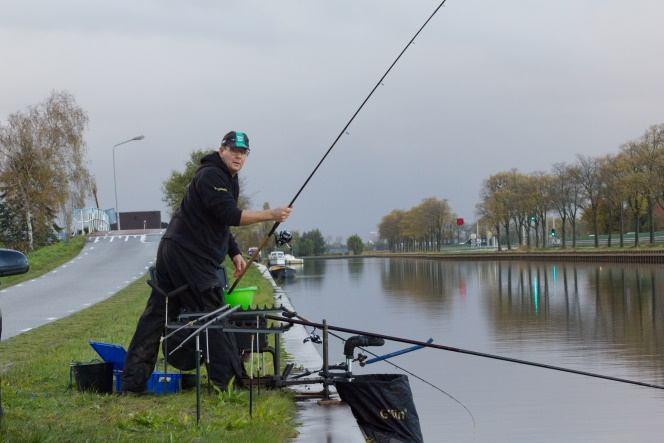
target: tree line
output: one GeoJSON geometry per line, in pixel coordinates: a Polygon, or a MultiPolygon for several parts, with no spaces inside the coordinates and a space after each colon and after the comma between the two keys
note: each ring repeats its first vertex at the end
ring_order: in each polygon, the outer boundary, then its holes
{"type": "Polygon", "coordinates": [[[616,242],[622,247],[626,244],[625,231],[634,231],[633,245],[639,246],[639,233],[647,229],[649,233],[649,243],[655,243],[656,210],[664,205],[664,124],[650,126],[640,137],[623,143],[618,153],[595,157],[578,155],[574,162],[554,164],[549,172],[522,173],[514,169],[497,173],[486,179],[483,184],[477,209],[480,224],[491,228],[498,239],[499,250],[506,246],[509,250],[515,242],[520,245],[546,247],[551,233],[558,235],[557,231],[547,233],[547,217],[555,216],[559,220],[561,248],[565,248],[570,240],[575,248],[580,221],[593,233],[595,247],[599,247],[599,235],[606,235],[608,247],[613,245],[615,233],[619,234],[616,242]]]}
{"type": "Polygon", "coordinates": [[[447,244],[453,243],[457,235],[456,216],[451,209],[447,200],[434,197],[424,198],[421,203],[407,210],[394,209],[382,218],[379,224],[379,237],[387,243],[388,248],[392,251],[437,251],[447,244]]]}
{"type": "Polygon", "coordinates": [[[72,232],[73,209],[82,207],[87,197],[96,194],[95,182],[86,165],[87,148],[83,135],[88,123],[88,116],[69,92],[55,91],[39,104],[28,107],[25,111],[18,111],[8,116],[6,122],[0,122],[0,244],[11,248],[28,251],[56,240],[59,231],[67,236],[72,232]]]}

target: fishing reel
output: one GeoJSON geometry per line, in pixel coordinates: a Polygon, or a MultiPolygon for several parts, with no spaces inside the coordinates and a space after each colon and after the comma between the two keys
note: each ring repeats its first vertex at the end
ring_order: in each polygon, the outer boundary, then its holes
{"type": "Polygon", "coordinates": [[[318,344],[322,344],[322,340],[320,336],[316,333],[316,329],[314,328],[310,334],[309,335],[309,336],[304,339],[303,338],[303,343],[306,343],[310,341],[310,342],[318,344]]]}
{"type": "Polygon", "coordinates": [[[290,242],[292,241],[293,237],[290,231],[284,230],[275,234],[275,241],[278,247],[279,246],[286,246],[289,248],[291,248],[290,242]]]}

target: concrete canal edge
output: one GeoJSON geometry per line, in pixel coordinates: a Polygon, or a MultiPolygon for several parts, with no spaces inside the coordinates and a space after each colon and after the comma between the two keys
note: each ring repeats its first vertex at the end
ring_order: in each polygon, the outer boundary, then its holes
{"type": "MultiPolygon", "coordinates": [[[[350,410],[347,405],[320,405],[317,399],[297,401],[298,420],[300,424],[298,428],[299,434],[295,441],[308,442],[353,442],[364,443],[365,439],[350,410]]],[[[285,349],[293,358],[296,365],[312,370],[319,370],[322,366],[322,358],[311,341],[304,343],[304,339],[309,335],[302,325],[293,325],[282,337],[282,342],[285,349]]],[[[262,275],[273,286],[275,301],[290,310],[295,310],[287,294],[274,280],[264,265],[254,263],[262,275]]],[[[321,384],[291,386],[295,392],[314,392],[322,390],[321,384]]],[[[330,387],[333,392],[334,387],[330,387]]]]}

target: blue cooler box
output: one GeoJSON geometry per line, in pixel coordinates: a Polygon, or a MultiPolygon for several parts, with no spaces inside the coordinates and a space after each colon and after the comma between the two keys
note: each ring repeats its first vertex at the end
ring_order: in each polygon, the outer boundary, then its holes
{"type": "MultiPolygon", "coordinates": [[[[126,354],[126,350],[120,345],[108,343],[91,341],[90,339],[89,344],[99,355],[105,362],[113,363],[114,385],[115,393],[121,392],[122,388],[121,380],[126,354]]],[[[167,373],[155,371],[147,381],[147,391],[158,395],[176,393],[180,392],[181,388],[181,374],[177,373],[167,373]]]]}

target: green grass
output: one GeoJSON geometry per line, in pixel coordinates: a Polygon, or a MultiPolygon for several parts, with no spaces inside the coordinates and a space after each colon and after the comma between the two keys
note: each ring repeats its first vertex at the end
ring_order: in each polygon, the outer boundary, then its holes
{"type": "MultiPolygon", "coordinates": [[[[202,398],[201,425],[197,427],[195,421],[195,391],[187,391],[177,395],[141,397],[93,394],[67,390],[69,365],[73,361],[89,361],[97,357],[87,343],[88,339],[128,345],[149,293],[144,277],[107,300],[63,319],[48,324],[0,343],[3,403],[5,415],[0,426],[0,441],[104,441],[199,441],[262,442],[285,441],[296,434],[294,422],[294,402],[288,393],[261,390],[261,395],[255,399],[253,420],[248,415],[248,391],[205,392],[202,398]]],[[[271,303],[272,287],[252,268],[243,280],[242,286],[259,285],[258,302],[271,303]]]]}
{"type": "Polygon", "coordinates": [[[37,249],[27,255],[30,267],[30,270],[24,274],[7,277],[2,279],[2,284],[3,288],[29,280],[40,276],[65,263],[77,256],[85,244],[86,236],[76,236],[67,241],[61,241],[54,244],[37,249]]]}

